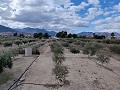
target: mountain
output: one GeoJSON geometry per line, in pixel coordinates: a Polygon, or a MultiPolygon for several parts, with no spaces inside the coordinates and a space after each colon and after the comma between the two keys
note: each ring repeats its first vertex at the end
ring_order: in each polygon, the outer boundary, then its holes
{"type": "MultiPolygon", "coordinates": [[[[93,34],[94,32],[83,32],[76,34],[79,36],[85,36],[83,35],[89,36],[93,36],[93,34]]],[[[107,32],[95,32],[96,36],[97,35],[103,35],[107,37],[111,35],[111,33],[107,32]]],[[[115,36],[120,37],[120,33],[114,32],[115,36]]]]}
{"type": "Polygon", "coordinates": [[[8,27],[7,27],[0,25],[0,33],[7,32],[17,32],[17,31],[8,27]]]}
{"type": "Polygon", "coordinates": [[[27,27],[29,28],[17,29],[15,30],[18,31],[20,33],[27,33],[31,34],[38,33],[43,33],[43,34],[47,32],[49,35],[54,36],[56,35],[56,32],[52,31],[48,31],[44,29],[34,28],[33,28],[27,27]]]}
{"type": "Polygon", "coordinates": [[[14,29],[4,26],[0,25],[0,33],[9,33],[7,32],[12,33],[17,32],[17,33],[30,34],[39,33],[43,33],[43,34],[47,32],[49,35],[54,36],[56,35],[56,32],[52,31],[48,31],[44,29],[34,28],[29,28],[31,27],[20,29],[14,29]]]}
{"type": "Polygon", "coordinates": [[[80,33],[76,34],[79,36],[93,36],[93,32],[82,32],[80,33]]]}

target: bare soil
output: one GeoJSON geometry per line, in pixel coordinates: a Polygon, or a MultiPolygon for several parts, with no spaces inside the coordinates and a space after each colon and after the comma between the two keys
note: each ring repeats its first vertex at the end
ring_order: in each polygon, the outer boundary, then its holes
{"type": "MultiPolygon", "coordinates": [[[[43,49],[43,52],[45,49],[45,52],[38,57],[38,58],[33,64],[24,76],[25,81],[21,82],[23,84],[17,87],[15,90],[120,90],[120,61],[116,60],[115,58],[111,58],[111,60],[109,64],[103,65],[106,67],[101,66],[99,62],[97,65],[94,58],[89,59],[86,57],[88,56],[81,53],[77,54],[73,54],[67,49],[64,50],[65,61],[63,64],[67,66],[69,69],[69,73],[67,78],[66,78],[69,82],[70,80],[70,85],[57,88],[55,86],[58,82],[52,74],[52,69],[54,66],[54,64],[52,60],[52,53],[50,48],[51,47],[46,45],[43,49]]],[[[25,64],[29,62],[26,61],[26,63],[24,62],[25,64]]],[[[20,62],[19,64],[24,64],[20,62]]]]}
{"type": "Polygon", "coordinates": [[[70,86],[64,86],[57,89],[54,87],[45,87],[45,85],[54,85],[58,82],[55,79],[54,75],[52,75],[52,71],[51,71],[54,66],[53,62],[52,61],[52,54],[50,50],[50,47],[47,47],[46,52],[43,54],[39,56],[38,60],[34,63],[30,69],[26,74],[25,77],[25,81],[23,85],[16,90],[24,90],[120,90],[120,62],[112,58],[110,64],[105,65],[105,67],[101,66],[94,61],[94,57],[93,59],[88,59],[86,55],[84,55],[81,53],[77,54],[73,54],[71,53],[66,49],[65,48],[64,55],[66,59],[65,63],[63,64],[69,67],[69,73],[67,79],[69,82],[70,80],[70,86]]]}

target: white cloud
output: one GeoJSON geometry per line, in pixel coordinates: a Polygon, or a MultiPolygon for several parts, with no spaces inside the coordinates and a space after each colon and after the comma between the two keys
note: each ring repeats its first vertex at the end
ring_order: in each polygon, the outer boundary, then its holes
{"type": "Polygon", "coordinates": [[[114,5],[113,8],[119,12],[120,12],[120,2],[118,5],[114,5]]]}
{"type": "Polygon", "coordinates": [[[116,32],[120,32],[120,16],[111,17],[113,16],[109,17],[108,17],[104,19],[100,19],[93,22],[91,23],[96,25],[95,29],[98,30],[105,31],[114,32],[118,31],[116,32]]]}
{"type": "Polygon", "coordinates": [[[118,23],[113,23],[115,24],[111,23],[107,23],[109,24],[103,24],[96,27],[97,30],[102,29],[120,29],[120,24],[118,23]]]}
{"type": "Polygon", "coordinates": [[[77,12],[85,9],[85,7],[89,5],[90,4],[85,3],[87,2],[82,2],[80,5],[76,6],[70,6],[70,10],[77,12]]]}
{"type": "Polygon", "coordinates": [[[88,9],[87,17],[83,18],[86,20],[91,20],[100,15],[104,13],[104,12],[101,8],[93,7],[88,9]]]}
{"type": "Polygon", "coordinates": [[[104,19],[100,19],[93,22],[91,23],[97,25],[99,25],[97,24],[108,23],[120,23],[120,16],[117,16],[113,17],[108,17],[104,19]]]}
{"type": "MultiPolygon", "coordinates": [[[[27,26],[31,27],[46,28],[50,30],[52,29],[57,30],[70,30],[74,28],[72,27],[86,27],[88,23],[88,21],[81,19],[81,17],[77,14],[73,10],[69,9],[73,3],[70,2],[70,0],[33,0],[5,0],[5,1],[3,0],[2,4],[5,4],[4,8],[6,8],[5,10],[0,12],[1,13],[0,16],[2,20],[2,23],[4,23],[5,21],[6,25],[7,25],[13,28],[18,26],[19,27],[27,27],[27,26]],[[12,24],[8,24],[11,23],[12,21],[12,24]],[[64,7],[61,6],[64,5],[64,7]]],[[[82,6],[83,10],[85,6],[88,6],[88,4],[84,2],[83,1],[80,5],[81,8],[82,6]]]]}
{"type": "Polygon", "coordinates": [[[97,5],[101,3],[100,2],[99,0],[88,0],[88,3],[91,4],[97,5]]]}

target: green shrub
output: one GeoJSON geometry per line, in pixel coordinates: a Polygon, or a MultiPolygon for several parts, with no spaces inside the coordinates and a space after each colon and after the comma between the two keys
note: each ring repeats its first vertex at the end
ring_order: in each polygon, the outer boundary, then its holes
{"type": "Polygon", "coordinates": [[[59,54],[63,54],[63,48],[61,47],[62,46],[57,43],[53,43],[52,45],[51,43],[51,49],[53,53],[59,54]]]}
{"type": "Polygon", "coordinates": [[[110,45],[108,46],[110,50],[110,51],[116,54],[120,54],[120,45],[110,45]]]}
{"type": "Polygon", "coordinates": [[[118,39],[106,39],[102,41],[104,42],[102,43],[111,44],[120,44],[120,40],[118,39]]]}
{"type": "Polygon", "coordinates": [[[59,80],[64,82],[66,78],[68,73],[69,73],[68,70],[69,69],[65,66],[61,65],[55,65],[55,69],[54,67],[52,71],[55,76],[55,78],[59,80]]]}
{"type": "Polygon", "coordinates": [[[87,54],[89,58],[89,56],[92,56],[96,54],[96,52],[97,52],[101,49],[103,48],[103,44],[93,43],[86,43],[84,47],[83,48],[83,54],[87,54]]]}
{"type": "Polygon", "coordinates": [[[69,43],[65,42],[63,42],[62,45],[64,47],[68,47],[69,45],[69,43]]]}
{"type": "Polygon", "coordinates": [[[23,40],[22,43],[26,44],[27,42],[28,44],[28,40],[23,40]]]}
{"type": "Polygon", "coordinates": [[[70,39],[69,38],[68,43],[72,43],[76,41],[74,39],[70,39]]]}
{"type": "Polygon", "coordinates": [[[11,69],[13,64],[12,61],[12,59],[9,53],[3,52],[0,56],[0,73],[2,73],[5,67],[6,68],[10,68],[11,69]]]}
{"type": "Polygon", "coordinates": [[[18,40],[13,43],[19,46],[21,43],[22,45],[22,42],[18,40]]]}
{"type": "Polygon", "coordinates": [[[55,64],[62,64],[63,60],[64,62],[65,60],[64,56],[60,54],[61,55],[55,54],[54,54],[53,58],[53,62],[55,62],[55,64]]]}
{"type": "MultiPolygon", "coordinates": [[[[14,77],[13,73],[9,72],[2,72],[4,73],[0,73],[0,85],[6,84],[7,82],[8,81],[14,78],[14,77]]],[[[2,88],[2,90],[3,90],[3,89],[2,88]]]]}
{"type": "Polygon", "coordinates": [[[80,44],[83,48],[85,46],[85,42],[81,42],[80,44]]]}
{"type": "Polygon", "coordinates": [[[73,54],[79,53],[81,52],[77,49],[72,47],[73,48],[69,48],[70,50],[70,52],[75,53],[73,54]]]}
{"type": "Polygon", "coordinates": [[[110,39],[105,39],[104,38],[103,43],[110,44],[110,39]]]}
{"type": "Polygon", "coordinates": [[[76,45],[82,45],[80,44],[84,41],[77,40],[77,41],[73,43],[76,45]]]}
{"type": "Polygon", "coordinates": [[[105,63],[109,63],[110,59],[110,53],[108,53],[108,51],[104,49],[100,50],[98,53],[97,51],[97,56],[96,60],[102,63],[102,65],[105,63]]]}
{"type": "Polygon", "coordinates": [[[96,51],[96,48],[91,44],[90,43],[86,43],[86,44],[83,48],[83,54],[87,54],[89,56],[87,57],[95,55],[96,51]]]}
{"type": "Polygon", "coordinates": [[[3,43],[4,47],[8,47],[13,45],[13,43],[9,41],[3,43]]]}
{"type": "Polygon", "coordinates": [[[111,39],[110,42],[110,44],[120,44],[120,40],[118,39],[111,39]]]}
{"type": "Polygon", "coordinates": [[[38,43],[34,44],[31,46],[32,50],[32,54],[38,54],[39,55],[40,54],[39,47],[45,44],[43,43],[38,43]]]}

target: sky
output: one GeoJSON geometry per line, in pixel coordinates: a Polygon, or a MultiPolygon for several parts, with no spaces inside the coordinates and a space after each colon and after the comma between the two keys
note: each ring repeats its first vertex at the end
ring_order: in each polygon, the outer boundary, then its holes
{"type": "Polygon", "coordinates": [[[57,31],[67,31],[70,33],[89,32],[119,32],[120,34],[120,1],[118,0],[0,0],[0,25],[2,25],[13,28],[24,28],[28,27],[35,28],[43,28],[48,30],[57,31]]]}

